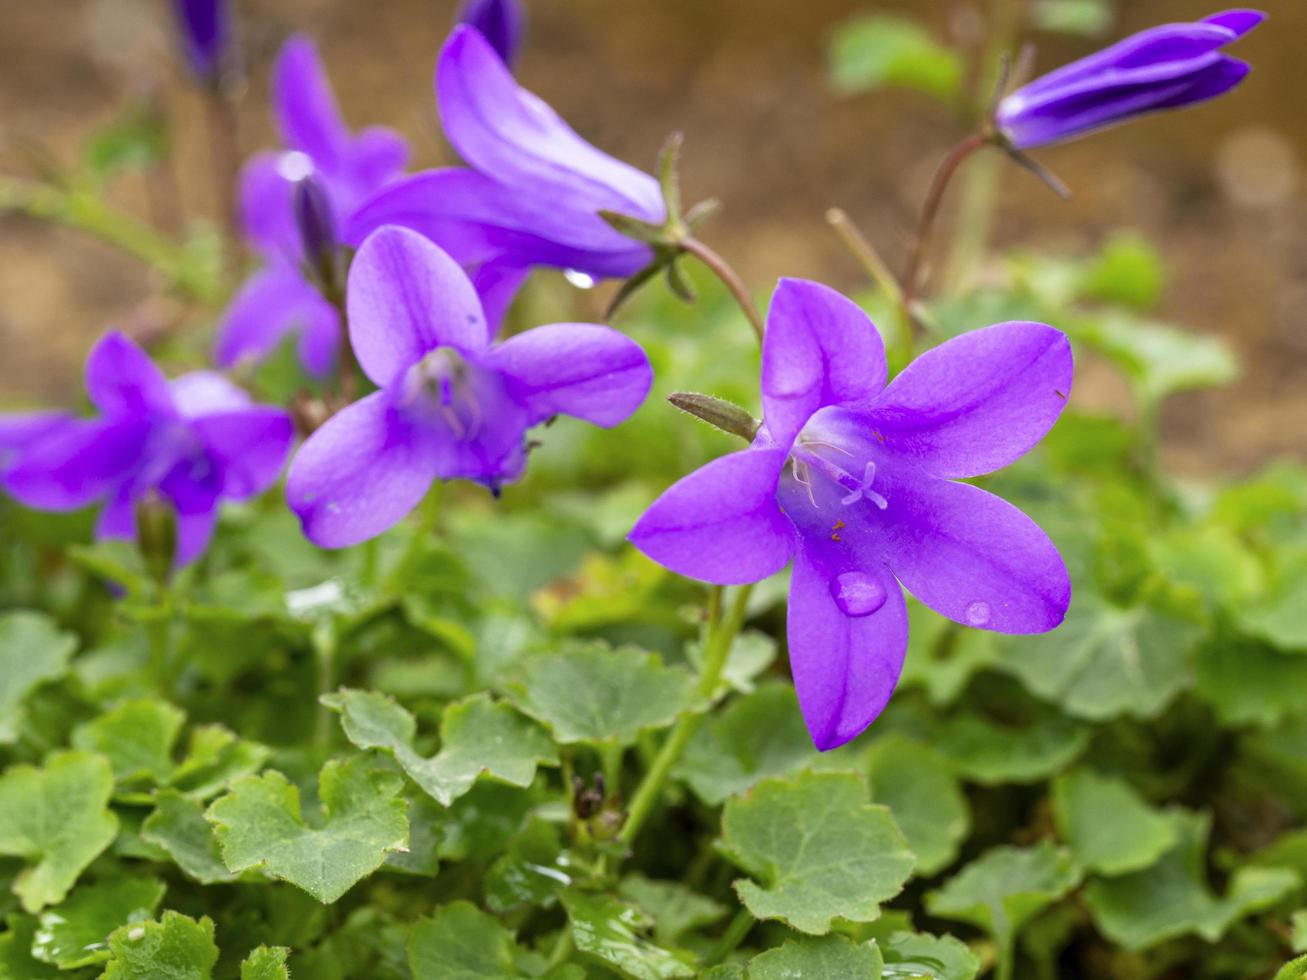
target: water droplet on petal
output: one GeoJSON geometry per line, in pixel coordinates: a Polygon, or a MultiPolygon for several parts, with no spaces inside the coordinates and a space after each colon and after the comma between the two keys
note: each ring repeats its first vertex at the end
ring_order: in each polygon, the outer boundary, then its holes
{"type": "Polygon", "coordinates": [[[596,284],[595,278],[588,274],[574,269],[566,269],[563,273],[564,277],[570,284],[579,289],[586,290],[593,288],[596,284]]]}
{"type": "Polygon", "coordinates": [[[968,605],[965,611],[965,617],[968,624],[975,627],[984,627],[991,619],[991,606],[985,601],[974,601],[968,605]]]}
{"type": "Polygon", "coordinates": [[[879,580],[864,573],[855,571],[843,573],[831,581],[831,594],[836,604],[843,613],[851,617],[860,617],[872,614],[883,606],[887,597],[885,589],[879,580]]]}
{"type": "Polygon", "coordinates": [[[294,182],[306,178],[315,172],[315,168],[312,158],[300,151],[288,151],[279,155],[275,165],[278,175],[288,181],[294,182]]]}

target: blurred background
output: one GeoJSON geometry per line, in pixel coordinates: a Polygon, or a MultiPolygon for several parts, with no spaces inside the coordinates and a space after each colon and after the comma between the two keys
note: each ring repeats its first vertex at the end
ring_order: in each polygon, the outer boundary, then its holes
{"type": "MultiPolygon", "coordinates": [[[[958,114],[918,90],[894,89],[838,94],[830,82],[829,51],[837,27],[865,14],[910,13],[939,40],[964,51],[983,44],[988,3],[959,0],[529,0],[529,34],[517,74],[587,138],[621,158],[648,169],[669,132],[683,130],[686,197],[721,197],[725,208],[702,233],[763,294],[781,274],[816,278],[847,291],[865,286],[865,277],[823,220],[829,206],[842,206],[896,268],[901,267],[912,223],[934,166],[966,130],[958,114]]],[[[1277,454],[1307,458],[1307,119],[1300,96],[1307,91],[1307,6],[1299,0],[1265,0],[1272,22],[1240,42],[1233,53],[1256,66],[1249,81],[1230,97],[1037,153],[1075,192],[1066,204],[1015,166],[1002,165],[992,242],[1061,255],[1092,254],[1121,231],[1136,232],[1157,246],[1166,268],[1152,315],[1226,340],[1243,366],[1232,385],[1170,399],[1164,420],[1166,463],[1180,475],[1244,474],[1277,454]]],[[[175,179],[182,215],[217,220],[202,99],[178,78],[168,12],[162,0],[70,0],[24,3],[0,3],[0,171],[28,176],[85,152],[87,136],[114,123],[134,100],[159,99],[174,124],[175,179]]],[[[276,144],[267,98],[269,64],[287,34],[306,31],[319,42],[345,115],[352,125],[385,124],[405,132],[419,169],[449,160],[438,131],[431,81],[436,55],[453,17],[453,0],[242,0],[239,6],[247,72],[238,108],[241,154],[276,144]]],[[[81,363],[92,340],[110,324],[141,332],[185,314],[159,298],[143,265],[79,233],[8,215],[0,223],[0,408],[63,404],[79,396],[81,363]]],[[[1098,12],[1074,31],[1027,30],[1041,72],[1154,23],[1198,19],[1220,8],[1191,0],[1121,0],[1087,5],[1098,12]]],[[[1083,408],[1113,410],[1125,401],[1121,382],[1091,361],[1082,365],[1075,398],[1083,408]]],[[[136,176],[115,184],[114,200],[142,217],[150,212],[142,181],[136,176]]],[[[977,284],[991,272],[983,262],[966,273],[977,284]]],[[[598,317],[604,295],[580,298],[598,317]]]]}

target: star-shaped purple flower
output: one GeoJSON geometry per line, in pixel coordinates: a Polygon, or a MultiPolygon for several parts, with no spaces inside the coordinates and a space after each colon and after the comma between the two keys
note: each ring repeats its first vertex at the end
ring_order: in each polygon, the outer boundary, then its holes
{"type": "Polygon", "coordinates": [[[995,122],[1000,133],[1017,149],[1028,149],[1068,140],[1160,110],[1177,108],[1214,98],[1237,86],[1251,70],[1247,63],[1224,54],[1221,49],[1263,22],[1266,15],[1256,10],[1237,9],[1219,13],[1198,22],[1164,25],[1138,33],[1100,52],[1060,68],[1005,96],[998,106],[995,122]]]}
{"type": "Polygon", "coordinates": [[[750,448],[713,461],[669,488],[636,523],[629,539],[649,557],[679,574],[719,584],[755,583],[794,561],[787,622],[791,667],[807,727],[820,750],[835,748],[861,733],[884,709],[899,678],[907,643],[908,621],[900,583],[933,610],[957,622],[1006,633],[1038,633],[1059,625],[1070,601],[1070,582],[1059,553],[1044,532],[1016,507],[962,480],[989,472],[1021,457],[1049,430],[1065,406],[1073,375],[1072,351],[1063,333],[1041,323],[1004,323],[960,336],[916,358],[888,387],[883,343],[873,324],[855,304],[822,284],[783,279],[772,300],[761,367],[764,423],[750,448]]]}
{"type": "Polygon", "coordinates": [[[274,71],[274,104],[285,151],[259,153],[246,165],[241,178],[241,216],[246,233],[267,264],[247,281],[226,311],[217,338],[215,358],[222,367],[268,355],[291,331],[298,331],[301,361],[312,374],[325,375],[334,366],[341,337],[339,315],[304,273],[305,254],[294,206],[296,182],[311,176],[324,193],[338,228],[364,199],[400,174],[406,163],[409,149],[401,137],[387,128],[370,128],[352,134],[339,112],[322,63],[312,42],[300,36],[285,42],[274,71]]]}
{"type": "Polygon", "coordinates": [[[651,176],[609,156],[582,139],[542,100],[519,86],[495,50],[478,31],[462,25],[454,30],[440,55],[436,83],[441,119],[448,139],[469,167],[426,171],[395,182],[362,207],[347,228],[346,239],[357,242],[382,224],[410,227],[431,239],[469,268],[484,297],[496,285],[499,299],[486,301],[489,308],[518,286],[528,266],[542,265],[575,270],[598,278],[631,276],[651,261],[652,249],[615,231],[598,213],[611,210],[660,226],[667,218],[659,183],[651,176]]]}
{"type": "Polygon", "coordinates": [[[113,331],[100,340],[89,355],[86,370],[87,393],[101,416],[93,419],[49,419],[41,437],[27,439],[3,475],[3,488],[27,506],[63,512],[102,502],[96,538],[134,538],[136,505],[154,493],[171,502],[176,511],[178,528],[177,565],[188,563],[203,551],[214,528],[219,501],[248,499],[274,484],[286,460],[294,432],[289,415],[280,408],[252,404],[248,396],[220,375],[198,371],[168,381],[146,354],[123,334],[113,331]]]}
{"type": "Polygon", "coordinates": [[[381,389],[346,408],[313,433],[293,460],[286,495],[311,541],[326,547],[341,547],[371,538],[395,524],[417,505],[436,479],[470,479],[494,488],[519,477],[526,463],[525,430],[557,414],[571,415],[608,428],[625,420],[643,401],[652,383],[652,369],[642,349],[622,334],[600,325],[567,323],[534,328],[496,345],[475,288],[457,262],[426,238],[400,227],[383,227],[361,245],[349,272],[347,303],[350,340],[361,369],[381,389]]]}
{"type": "Polygon", "coordinates": [[[526,13],[522,0],[466,0],[460,7],[456,16],[456,23],[464,23],[480,32],[505,64],[511,67],[515,63],[525,29],[526,13]]]}

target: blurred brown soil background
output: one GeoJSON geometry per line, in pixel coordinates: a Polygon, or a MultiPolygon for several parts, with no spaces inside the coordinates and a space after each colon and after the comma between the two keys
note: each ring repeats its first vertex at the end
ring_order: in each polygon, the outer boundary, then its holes
{"type": "MultiPolygon", "coordinates": [[[[759,289],[783,275],[806,276],[854,290],[865,280],[823,222],[829,205],[844,207],[897,267],[931,169],[962,131],[949,111],[911,92],[883,92],[841,99],[827,89],[824,63],[827,41],[838,22],[863,11],[895,10],[929,18],[940,33],[965,36],[983,14],[966,0],[528,0],[532,23],[518,75],[593,142],[623,158],[648,168],[669,131],[684,130],[687,198],[718,196],[726,205],[704,234],[759,289]]],[[[1241,358],[1244,375],[1231,387],[1173,398],[1165,416],[1168,463],[1181,474],[1212,474],[1252,470],[1274,455],[1307,456],[1307,61],[1307,5],[1300,0],[1265,0],[1272,19],[1236,48],[1256,71],[1235,95],[1193,110],[1160,117],[1038,154],[1076,191],[1074,201],[1062,205],[1032,178],[1010,167],[1004,174],[995,241],[1076,253],[1091,250],[1116,228],[1137,230],[1161,246],[1169,273],[1159,317],[1226,338],[1241,358]]],[[[188,213],[214,215],[201,104],[172,65],[164,0],[0,0],[0,147],[30,141],[69,161],[88,132],[113,120],[128,94],[161,85],[177,125],[178,177],[188,213]]],[[[442,160],[431,85],[435,57],[452,17],[453,0],[243,0],[240,6],[250,74],[241,109],[242,152],[274,144],[267,99],[268,63],[288,32],[307,31],[320,42],[343,109],[352,125],[388,124],[410,137],[418,168],[442,160]]],[[[57,404],[76,396],[84,350],[103,329],[141,318],[151,279],[138,263],[74,232],[0,218],[0,407],[57,404]]],[[[1218,9],[1217,0],[1121,0],[1114,37],[1165,21],[1194,19],[1218,9]]],[[[1082,406],[1113,409],[1123,401],[1117,383],[1091,365],[1081,376],[1076,397],[1082,406]]],[[[1035,34],[1040,71],[1088,52],[1099,42],[1035,34]]],[[[114,190],[117,201],[144,215],[140,183],[130,177],[114,190]]],[[[18,166],[5,148],[3,168],[18,166]]]]}

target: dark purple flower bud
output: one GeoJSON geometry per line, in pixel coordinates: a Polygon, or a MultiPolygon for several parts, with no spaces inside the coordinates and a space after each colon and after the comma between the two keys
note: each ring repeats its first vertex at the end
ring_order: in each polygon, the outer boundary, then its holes
{"type": "Polygon", "coordinates": [[[230,0],[172,0],[183,53],[187,66],[197,78],[208,84],[216,84],[225,69],[232,37],[230,0]]]}
{"type": "Polygon", "coordinates": [[[337,267],[338,241],[331,203],[321,183],[311,173],[296,182],[293,200],[294,216],[304,258],[308,266],[324,285],[332,288],[335,284],[337,267]]]}
{"type": "Polygon", "coordinates": [[[1030,149],[1076,138],[1153,112],[1186,106],[1219,96],[1237,86],[1251,70],[1247,63],[1226,55],[1220,50],[1261,23],[1266,15],[1258,11],[1241,9],[1222,12],[1197,22],[1165,25],[1141,32],[1095,54],[1065,66],[1005,96],[996,109],[995,124],[1000,135],[1017,149],[1030,149]]]}
{"type": "Polygon", "coordinates": [[[480,32],[506,65],[513,67],[520,49],[526,18],[525,9],[522,0],[465,0],[458,12],[455,22],[469,25],[480,32]]]}

